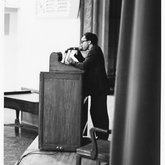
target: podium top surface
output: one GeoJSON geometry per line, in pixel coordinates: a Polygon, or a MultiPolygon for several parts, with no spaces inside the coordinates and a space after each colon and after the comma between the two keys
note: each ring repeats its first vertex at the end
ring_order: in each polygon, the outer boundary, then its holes
{"type": "Polygon", "coordinates": [[[65,64],[60,62],[61,54],[57,52],[53,52],[53,54],[52,52],[50,56],[49,67],[49,71],[52,72],[56,71],[57,72],[61,72],[76,73],[80,73],[80,74],[84,73],[84,71],[74,67],[68,64],[65,64]]]}

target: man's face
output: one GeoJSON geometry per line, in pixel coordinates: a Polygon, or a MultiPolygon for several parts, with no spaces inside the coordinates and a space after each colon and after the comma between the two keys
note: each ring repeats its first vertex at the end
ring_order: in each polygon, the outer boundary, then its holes
{"type": "Polygon", "coordinates": [[[81,39],[81,43],[80,46],[83,51],[84,51],[88,50],[90,43],[90,41],[87,41],[86,37],[84,35],[81,39]]]}

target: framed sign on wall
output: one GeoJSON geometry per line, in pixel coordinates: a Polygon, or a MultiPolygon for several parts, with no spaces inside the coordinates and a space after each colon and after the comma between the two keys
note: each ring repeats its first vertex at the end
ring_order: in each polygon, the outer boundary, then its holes
{"type": "Polygon", "coordinates": [[[80,0],[36,0],[37,15],[38,17],[42,17],[59,18],[77,18],[79,10],[79,8],[80,0]]]}

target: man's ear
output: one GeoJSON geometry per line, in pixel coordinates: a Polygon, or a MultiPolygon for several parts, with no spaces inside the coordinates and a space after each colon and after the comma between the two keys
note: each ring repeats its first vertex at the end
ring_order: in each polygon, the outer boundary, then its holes
{"type": "Polygon", "coordinates": [[[91,41],[89,39],[88,43],[91,44],[91,41]]]}

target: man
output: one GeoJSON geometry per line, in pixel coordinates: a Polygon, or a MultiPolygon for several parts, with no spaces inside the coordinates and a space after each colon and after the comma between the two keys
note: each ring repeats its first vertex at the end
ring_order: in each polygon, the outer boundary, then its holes
{"type": "MultiPolygon", "coordinates": [[[[90,111],[91,117],[94,127],[96,127],[104,129],[109,129],[109,120],[107,110],[107,103],[108,83],[104,63],[104,59],[103,54],[101,48],[97,45],[98,39],[96,35],[92,33],[88,32],[86,33],[85,33],[81,39],[81,42],[80,49],[87,52],[87,56],[80,62],[75,62],[72,58],[68,59],[69,63],[74,66],[85,71],[83,79],[84,80],[83,84],[84,88],[83,93],[84,97],[88,96],[89,94],[91,97],[91,104],[90,111]]],[[[98,138],[104,139],[108,139],[108,135],[103,134],[99,133],[101,134],[97,134],[98,138]]]]}

